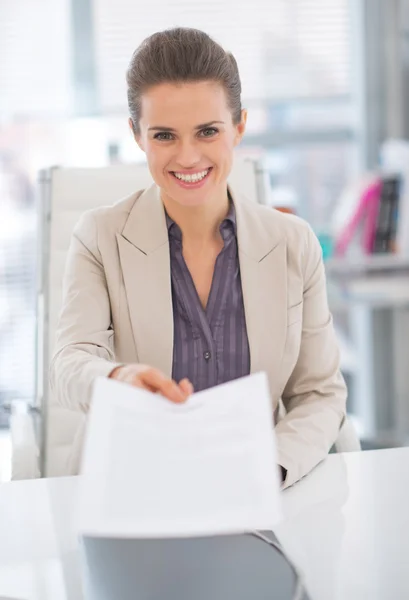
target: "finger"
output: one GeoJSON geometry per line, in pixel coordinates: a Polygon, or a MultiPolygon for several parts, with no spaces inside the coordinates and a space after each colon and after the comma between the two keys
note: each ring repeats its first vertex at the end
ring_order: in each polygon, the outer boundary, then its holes
{"type": "Polygon", "coordinates": [[[194,389],[192,383],[186,378],[185,378],[179,382],[179,386],[184,394],[188,397],[193,394],[194,389]]]}
{"type": "Polygon", "coordinates": [[[134,387],[141,389],[142,389],[155,393],[156,389],[140,379],[142,378],[138,375],[137,376],[133,376],[127,383],[129,383],[134,387]]]}
{"type": "Polygon", "coordinates": [[[168,379],[164,380],[159,390],[158,391],[167,398],[172,401],[176,403],[181,403],[186,402],[187,396],[181,389],[177,383],[172,380],[168,379]]]}
{"type": "Polygon", "coordinates": [[[185,402],[185,395],[176,383],[171,379],[165,376],[159,371],[153,369],[138,375],[145,384],[151,386],[155,390],[171,401],[176,403],[185,402]]]}

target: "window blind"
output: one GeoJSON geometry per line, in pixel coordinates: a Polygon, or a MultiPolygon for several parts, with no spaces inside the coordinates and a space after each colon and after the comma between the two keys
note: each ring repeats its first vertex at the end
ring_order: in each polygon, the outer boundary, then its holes
{"type": "Polygon", "coordinates": [[[93,0],[96,64],[101,107],[104,113],[126,111],[126,95],[125,72],[132,53],[144,38],[156,31],[175,26],[195,27],[204,30],[234,54],[238,62],[243,86],[243,97],[246,102],[273,99],[317,98],[348,95],[351,89],[350,30],[350,0],[254,0],[244,3],[233,0],[209,0],[205,3],[200,0],[150,0],[148,4],[127,0],[93,0]]]}
{"type": "Polygon", "coordinates": [[[70,0],[0,0],[0,113],[7,116],[23,114],[32,117],[38,115],[66,114],[71,108],[70,23],[70,0]]]}

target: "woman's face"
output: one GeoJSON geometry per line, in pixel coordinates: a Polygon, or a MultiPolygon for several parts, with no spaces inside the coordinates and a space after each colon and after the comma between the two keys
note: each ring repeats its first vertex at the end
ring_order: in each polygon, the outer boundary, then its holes
{"type": "Polygon", "coordinates": [[[242,110],[242,119],[238,125],[234,125],[224,89],[220,84],[206,81],[180,84],[169,83],[157,85],[143,94],[141,104],[140,134],[135,136],[137,143],[146,154],[150,171],[155,182],[161,188],[162,197],[186,206],[199,206],[211,200],[225,198],[227,178],[231,170],[234,148],[240,141],[245,131],[246,112],[242,110]]]}

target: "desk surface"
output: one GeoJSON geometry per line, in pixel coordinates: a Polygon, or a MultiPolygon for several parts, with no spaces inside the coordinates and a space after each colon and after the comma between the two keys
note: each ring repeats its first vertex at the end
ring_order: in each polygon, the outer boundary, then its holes
{"type": "MultiPolygon", "coordinates": [[[[407,600],[409,596],[409,448],[402,448],[331,456],[306,478],[283,494],[285,519],[275,531],[287,551],[302,569],[312,600],[407,600]]],[[[75,477],[5,483],[0,485],[0,594],[18,600],[81,600],[81,593],[76,537],[74,527],[74,511],[78,481],[75,477]]]]}

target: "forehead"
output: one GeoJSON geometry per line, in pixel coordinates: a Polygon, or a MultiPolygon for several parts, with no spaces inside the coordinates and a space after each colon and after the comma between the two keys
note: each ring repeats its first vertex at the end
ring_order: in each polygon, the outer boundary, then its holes
{"type": "Polygon", "coordinates": [[[226,94],[222,85],[216,82],[197,82],[177,84],[171,83],[165,83],[154,86],[143,94],[141,100],[141,124],[149,126],[161,125],[176,128],[182,125],[195,125],[216,120],[226,120],[231,117],[227,102],[226,94]]]}

